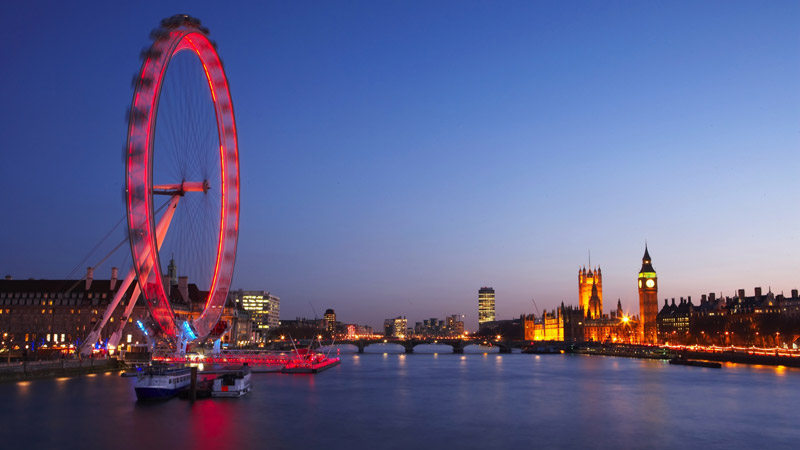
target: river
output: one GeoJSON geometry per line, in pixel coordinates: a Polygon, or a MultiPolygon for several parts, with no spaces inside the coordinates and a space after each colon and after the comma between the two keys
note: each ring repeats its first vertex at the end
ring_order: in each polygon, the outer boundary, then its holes
{"type": "Polygon", "coordinates": [[[675,366],[660,361],[575,355],[477,354],[342,354],[342,364],[318,375],[253,374],[253,392],[239,399],[173,400],[156,404],[136,403],[132,379],[110,374],[0,384],[2,448],[248,449],[523,449],[586,448],[609,449],[737,448],[794,449],[800,447],[800,370],[728,364],[721,369],[675,366]]]}

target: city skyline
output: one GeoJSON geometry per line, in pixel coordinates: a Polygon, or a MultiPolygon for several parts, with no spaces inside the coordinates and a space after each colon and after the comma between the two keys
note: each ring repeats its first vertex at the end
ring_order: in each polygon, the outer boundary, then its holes
{"type": "MultiPolygon", "coordinates": [[[[130,103],[130,83],[149,32],[161,18],[183,11],[204,20],[225,61],[239,128],[242,188],[239,251],[232,289],[266,290],[282,298],[281,315],[288,319],[332,308],[345,320],[379,327],[384,319],[401,315],[411,320],[463,313],[467,329],[477,329],[476,289],[491,285],[496,291],[496,317],[503,319],[533,312],[532,297],[541,310],[578,302],[574,270],[590,265],[602,267],[606,311],[621,298],[624,309],[638,312],[637,276],[646,239],[659,278],[658,301],[713,292],[728,295],[759,286],[777,293],[798,289],[796,260],[800,194],[792,186],[799,163],[800,45],[796,31],[800,6],[793,2],[556,4],[449,2],[418,6],[403,3],[283,4],[254,5],[221,11],[209,2],[158,4],[136,5],[4,4],[0,22],[7,70],[2,73],[4,151],[0,187],[6,193],[0,272],[18,278],[64,279],[78,265],[77,279],[86,271],[80,260],[124,214],[122,145],[126,129],[123,113],[130,103]]],[[[95,273],[107,279],[112,264],[123,268],[130,255],[116,255],[95,273]]]]}

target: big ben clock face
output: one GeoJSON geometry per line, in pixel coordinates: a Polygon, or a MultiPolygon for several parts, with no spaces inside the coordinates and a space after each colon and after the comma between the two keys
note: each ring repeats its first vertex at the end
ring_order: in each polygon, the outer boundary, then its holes
{"type": "Polygon", "coordinates": [[[646,282],[647,289],[648,288],[653,288],[655,284],[655,281],[652,279],[648,279],[646,282]]]}
{"type": "Polygon", "coordinates": [[[642,280],[639,280],[638,282],[639,288],[642,288],[642,280]]]}

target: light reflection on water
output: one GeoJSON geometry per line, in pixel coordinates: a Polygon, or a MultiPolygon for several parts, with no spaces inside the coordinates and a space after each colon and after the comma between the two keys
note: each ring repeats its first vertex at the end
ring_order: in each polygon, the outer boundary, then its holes
{"type": "Polygon", "coordinates": [[[33,448],[85,448],[89,441],[95,448],[190,448],[195,449],[244,448],[436,448],[665,448],[795,448],[798,436],[795,411],[800,397],[800,371],[783,367],[726,366],[720,370],[670,365],[659,361],[568,355],[513,355],[393,354],[384,353],[372,355],[342,355],[342,364],[319,375],[253,374],[254,391],[243,398],[188,401],[175,399],[162,403],[137,403],[132,388],[133,379],[116,376],[85,377],[0,384],[0,396],[4,403],[0,419],[5,426],[4,443],[15,442],[33,448]]]}

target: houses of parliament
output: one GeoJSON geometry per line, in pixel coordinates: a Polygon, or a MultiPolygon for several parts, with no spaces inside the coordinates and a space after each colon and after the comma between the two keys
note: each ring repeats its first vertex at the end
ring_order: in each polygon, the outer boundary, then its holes
{"type": "Polygon", "coordinates": [[[622,310],[621,299],[617,303],[616,308],[607,314],[603,314],[603,295],[602,272],[601,267],[591,268],[582,267],[578,272],[578,307],[562,305],[550,312],[545,311],[540,319],[532,315],[524,317],[525,340],[584,341],[638,343],[656,343],[656,317],[658,313],[657,287],[657,277],[646,245],[641,268],[638,274],[639,317],[627,314],[622,310]]]}

